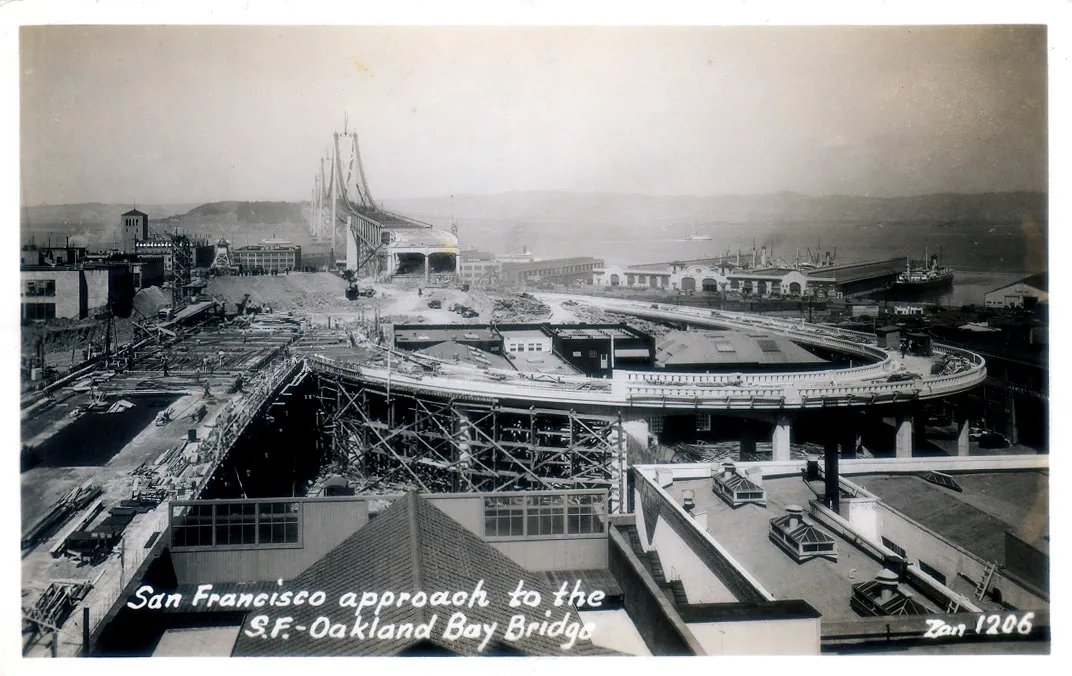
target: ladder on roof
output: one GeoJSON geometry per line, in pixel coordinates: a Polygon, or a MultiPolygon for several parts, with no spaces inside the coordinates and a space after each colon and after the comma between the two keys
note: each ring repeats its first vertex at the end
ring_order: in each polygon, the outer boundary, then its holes
{"type": "Polygon", "coordinates": [[[993,562],[989,564],[984,573],[982,581],[977,586],[975,596],[976,600],[981,600],[986,593],[992,580],[993,576],[999,564],[993,562]]]}

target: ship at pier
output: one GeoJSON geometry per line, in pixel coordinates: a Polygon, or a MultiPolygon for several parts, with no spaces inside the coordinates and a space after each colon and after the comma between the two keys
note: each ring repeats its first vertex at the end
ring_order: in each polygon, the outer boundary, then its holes
{"type": "Polygon", "coordinates": [[[921,293],[947,289],[952,287],[954,278],[954,269],[942,266],[940,254],[931,257],[927,260],[926,255],[923,262],[906,261],[906,270],[900,274],[892,286],[893,291],[908,293],[921,293]]]}

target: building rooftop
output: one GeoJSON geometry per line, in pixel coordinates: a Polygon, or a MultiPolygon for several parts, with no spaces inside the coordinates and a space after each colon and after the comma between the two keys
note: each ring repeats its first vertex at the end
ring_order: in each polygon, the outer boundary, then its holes
{"type": "Polygon", "coordinates": [[[521,339],[546,339],[549,337],[544,331],[537,329],[530,329],[526,330],[505,330],[499,331],[504,338],[521,339]]]}
{"type": "Polygon", "coordinates": [[[916,475],[869,475],[852,477],[851,481],[875,495],[892,508],[982,558],[1003,564],[1005,560],[1005,530],[1024,530],[1035,533],[1048,529],[1049,513],[1048,473],[1037,471],[1018,471],[1014,472],[983,472],[952,475],[963,490],[959,492],[931,483],[916,475]]]}
{"type": "Polygon", "coordinates": [[[557,375],[578,375],[582,372],[552,352],[518,352],[509,354],[510,361],[518,371],[529,373],[537,373],[557,375]]]}
{"type": "Polygon", "coordinates": [[[820,267],[803,271],[806,276],[816,278],[830,278],[839,283],[845,283],[869,278],[877,274],[887,274],[900,273],[905,268],[905,257],[873,261],[867,261],[855,263],[840,264],[820,267]]]}
{"type": "Polygon", "coordinates": [[[391,246],[404,248],[409,247],[432,248],[439,248],[444,249],[444,253],[449,253],[457,249],[457,239],[451,233],[433,229],[421,228],[409,228],[393,231],[394,239],[391,246]]]}
{"type": "MultiPolygon", "coordinates": [[[[735,509],[712,492],[712,479],[675,480],[666,490],[680,505],[685,488],[695,490],[695,513],[706,512],[707,530],[745,569],[777,599],[804,599],[822,614],[824,621],[851,621],[861,618],[850,606],[852,585],[873,580],[883,568],[882,564],[826,528],[818,527],[836,540],[838,553],[836,562],[821,557],[798,563],[775,544],[768,536],[770,520],[787,513],[787,507],[806,504],[816,496],[800,477],[767,478],[763,482],[767,505],[745,504],[735,509]]],[[[931,602],[915,593],[913,599],[936,612],[931,602]]],[[[902,591],[913,594],[911,590],[902,584],[902,591]]]]}
{"type": "Polygon", "coordinates": [[[451,341],[446,341],[418,350],[417,352],[443,360],[470,364],[476,367],[513,370],[511,363],[503,356],[485,351],[465,344],[451,341]]]}
{"type": "Polygon", "coordinates": [[[656,363],[662,366],[686,365],[789,364],[822,364],[826,361],[783,337],[764,334],[754,334],[737,331],[672,331],[661,338],[656,347],[656,363]]]}
{"type": "Polygon", "coordinates": [[[573,257],[571,258],[549,259],[544,259],[527,262],[504,262],[504,269],[514,272],[522,272],[532,270],[537,270],[562,266],[567,265],[583,265],[588,264],[603,265],[603,260],[591,257],[573,257]]]}
{"type": "MultiPolygon", "coordinates": [[[[469,622],[508,626],[513,615],[524,614],[529,622],[547,619],[540,608],[512,608],[501,602],[523,581],[526,589],[537,590],[544,599],[552,597],[555,591],[544,576],[526,570],[412,491],[344,541],[292,581],[294,588],[324,591],[329,598],[340,598],[345,592],[370,590],[461,591],[472,592],[480,582],[490,602],[485,608],[479,604],[464,609],[469,622]]],[[[400,654],[419,646],[420,639],[402,637],[372,640],[349,639],[342,641],[312,639],[308,632],[298,631],[288,641],[260,641],[240,633],[233,654],[243,656],[383,656],[400,654]]],[[[530,655],[563,655],[561,640],[536,633],[505,643],[499,630],[484,652],[508,651],[530,655]]],[[[438,627],[445,627],[450,609],[420,608],[408,603],[384,607],[379,614],[380,625],[428,622],[438,612],[438,627]]],[[[325,605],[318,608],[295,605],[293,612],[295,624],[309,626],[320,615],[349,626],[354,623],[354,609],[325,605]]],[[[428,641],[443,650],[462,655],[478,654],[483,636],[474,638],[463,636],[452,642],[443,639],[441,630],[435,630],[428,641]]],[[[579,640],[568,655],[612,655],[618,652],[579,640]]]]}
{"type": "Polygon", "coordinates": [[[992,293],[1021,284],[1029,286],[1042,291],[1048,291],[1048,277],[1047,273],[1039,273],[996,288],[989,291],[986,293],[992,293]]]}
{"type": "Polygon", "coordinates": [[[463,325],[452,328],[400,329],[395,329],[394,333],[396,344],[403,345],[407,343],[432,341],[436,342],[453,341],[495,341],[499,339],[498,335],[489,328],[463,325]]]}
{"type": "Polygon", "coordinates": [[[637,332],[631,331],[626,328],[613,326],[609,327],[578,327],[563,326],[551,328],[556,336],[563,339],[606,339],[612,336],[616,339],[628,339],[638,337],[637,332]]]}

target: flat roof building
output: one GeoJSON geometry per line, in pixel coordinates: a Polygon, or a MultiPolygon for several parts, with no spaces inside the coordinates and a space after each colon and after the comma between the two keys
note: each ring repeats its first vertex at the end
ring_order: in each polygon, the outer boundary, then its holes
{"type": "Polygon", "coordinates": [[[669,370],[681,370],[706,372],[756,367],[779,369],[787,368],[794,370],[824,367],[828,361],[783,337],[764,333],[748,333],[740,331],[724,331],[705,330],[701,331],[673,331],[663,336],[656,345],[655,362],[657,368],[669,370]]]}

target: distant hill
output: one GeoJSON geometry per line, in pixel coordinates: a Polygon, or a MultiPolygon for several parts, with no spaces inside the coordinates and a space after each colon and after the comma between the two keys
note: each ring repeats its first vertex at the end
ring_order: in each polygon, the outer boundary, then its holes
{"type": "Polygon", "coordinates": [[[1015,222],[1029,216],[1039,222],[1047,222],[1048,198],[1045,193],[1021,192],[1001,192],[977,194],[959,194],[947,193],[908,197],[884,198],[860,196],[808,196],[790,192],[763,195],[655,196],[629,194],[544,192],[514,192],[495,195],[461,195],[391,201],[386,208],[419,218],[440,218],[452,216],[459,219],[496,221],[506,219],[568,226],[577,222],[618,224],[723,223],[791,223],[798,222],[859,223],[938,222],[985,224],[1015,222]]]}
{"type": "MultiPolygon", "coordinates": [[[[135,208],[130,204],[100,203],[79,203],[75,204],[41,205],[27,207],[20,210],[20,219],[22,228],[36,230],[61,229],[65,226],[75,228],[80,226],[94,228],[105,226],[119,226],[121,214],[135,208]]],[[[149,214],[150,222],[186,212],[197,205],[188,204],[150,205],[137,204],[137,209],[149,214]]]]}
{"type": "Polygon", "coordinates": [[[163,219],[162,225],[167,226],[174,225],[188,227],[230,225],[292,225],[303,224],[308,221],[309,202],[261,201],[225,201],[202,204],[186,212],[163,219]]]}

